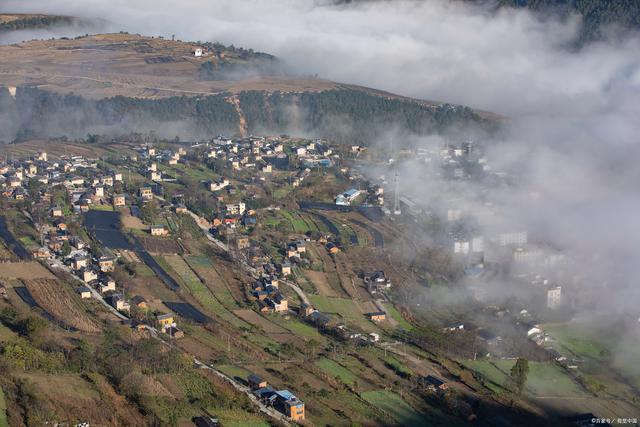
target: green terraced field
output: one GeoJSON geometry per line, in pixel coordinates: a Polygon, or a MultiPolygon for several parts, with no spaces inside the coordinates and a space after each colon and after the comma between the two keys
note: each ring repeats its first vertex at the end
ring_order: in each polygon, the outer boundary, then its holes
{"type": "Polygon", "coordinates": [[[363,392],[361,397],[373,405],[381,409],[387,413],[400,424],[404,426],[424,426],[429,425],[424,417],[418,413],[399,396],[392,392],[384,390],[378,391],[363,392]]]}
{"type": "Polygon", "coordinates": [[[398,326],[408,331],[412,330],[413,327],[392,304],[388,303],[384,305],[388,315],[393,319],[398,322],[398,326]]]}
{"type": "MultiPolygon", "coordinates": [[[[585,391],[576,383],[572,379],[563,369],[554,363],[529,362],[530,371],[525,386],[525,394],[532,396],[544,396],[577,397],[586,396],[585,391]]],[[[480,360],[474,361],[462,361],[463,365],[481,374],[488,380],[499,387],[505,387],[510,370],[515,361],[507,360],[498,360],[494,361],[480,360]]]]}
{"type": "Polygon", "coordinates": [[[233,378],[237,377],[242,379],[246,379],[251,373],[251,372],[243,368],[232,365],[220,365],[215,368],[233,378]]]}
{"type": "Polygon", "coordinates": [[[338,379],[344,383],[349,385],[353,385],[354,381],[356,380],[356,376],[350,371],[336,362],[330,359],[322,358],[315,362],[315,365],[328,374],[338,379]]]}
{"type": "Polygon", "coordinates": [[[161,258],[164,262],[163,268],[166,265],[178,275],[180,280],[194,297],[206,310],[219,316],[237,327],[250,326],[227,310],[222,304],[200,280],[182,258],[176,254],[162,257],[155,257],[159,261],[161,258]]]}
{"type": "Polygon", "coordinates": [[[286,319],[277,313],[273,315],[269,316],[269,320],[299,336],[306,338],[313,338],[320,341],[324,341],[322,337],[315,328],[295,318],[286,319]]]}

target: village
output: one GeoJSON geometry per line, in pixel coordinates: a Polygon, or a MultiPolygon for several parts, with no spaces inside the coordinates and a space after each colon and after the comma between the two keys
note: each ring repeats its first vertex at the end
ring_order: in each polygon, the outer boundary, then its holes
{"type": "MultiPolygon", "coordinates": [[[[393,160],[362,147],[337,145],[325,140],[312,140],[286,136],[230,138],[220,136],[201,142],[140,141],[140,137],[102,142],[100,155],[67,154],[79,144],[60,144],[55,155],[47,151],[8,157],[0,165],[0,184],[3,206],[12,211],[2,236],[7,255],[3,268],[8,271],[21,260],[40,263],[55,276],[64,277],[80,299],[95,302],[120,322],[140,334],[149,334],[201,360],[257,402],[268,415],[275,410],[290,421],[303,422],[307,413],[318,415],[306,400],[318,398],[286,375],[243,368],[243,360],[293,359],[337,340],[345,346],[371,348],[400,381],[408,381],[430,401],[454,400],[464,407],[474,394],[468,384],[447,380],[454,367],[427,362],[424,351],[431,351],[415,333],[420,305],[435,304],[424,297],[404,298],[427,280],[412,266],[409,271],[397,263],[409,249],[415,257],[425,249],[414,237],[430,232],[444,257],[442,279],[430,273],[428,280],[448,281],[444,274],[466,280],[465,295],[474,298],[485,321],[442,318],[439,328],[448,350],[473,360],[461,369],[473,369],[477,357],[504,362],[520,356],[512,351],[514,340],[523,346],[520,352],[536,362],[556,361],[560,369],[579,370],[580,358],[565,351],[542,325],[578,296],[558,273],[566,258],[561,250],[533,241],[524,229],[488,230],[478,226],[483,215],[500,215],[498,206],[488,205],[469,213],[467,200],[453,198],[436,206],[403,188],[402,160],[408,158],[436,171],[442,186],[453,189],[479,179],[488,187],[503,185],[510,177],[492,169],[480,146],[471,143],[401,152],[393,160]],[[504,298],[485,284],[490,280],[510,282],[522,297],[503,305],[504,298]],[[215,329],[217,346],[208,350],[204,336],[215,329]],[[441,225],[435,233],[424,227],[436,217],[441,225]],[[375,164],[379,174],[371,173],[370,164],[375,164]]],[[[323,378],[328,375],[353,386],[353,374],[327,356],[316,362],[323,378]]],[[[38,306],[27,285],[18,296],[38,306]]],[[[9,282],[22,276],[0,273],[9,282]]]]}

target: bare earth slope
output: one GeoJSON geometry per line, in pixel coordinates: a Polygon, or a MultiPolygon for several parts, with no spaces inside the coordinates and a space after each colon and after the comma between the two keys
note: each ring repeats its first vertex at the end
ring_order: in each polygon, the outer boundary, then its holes
{"type": "Polygon", "coordinates": [[[248,90],[281,91],[315,91],[335,88],[336,84],[325,80],[297,78],[287,76],[258,78],[238,81],[202,80],[198,78],[201,65],[208,61],[226,61],[231,55],[226,52],[210,52],[198,58],[192,54],[197,45],[182,42],[128,34],[104,34],[69,40],[39,40],[11,45],[0,46],[0,86],[36,85],[43,89],[60,93],[72,92],[87,98],[101,98],[119,95],[131,97],[156,98],[184,95],[190,96],[207,95],[223,92],[236,92],[248,90]]]}

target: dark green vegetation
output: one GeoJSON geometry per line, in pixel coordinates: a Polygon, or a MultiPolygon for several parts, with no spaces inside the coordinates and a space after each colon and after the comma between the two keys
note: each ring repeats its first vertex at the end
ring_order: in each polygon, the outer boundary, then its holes
{"type": "MultiPolygon", "coordinates": [[[[527,8],[538,13],[542,16],[550,16],[565,18],[572,14],[577,14],[582,17],[583,25],[577,41],[580,44],[600,39],[611,29],[636,30],[640,29],[640,3],[636,0],[616,0],[612,1],[604,0],[497,0],[493,2],[488,2],[484,0],[466,0],[475,3],[495,5],[499,7],[527,8]]],[[[373,0],[335,0],[335,4],[344,4],[368,2],[373,0]]]]}
{"type": "MultiPolygon", "coordinates": [[[[426,105],[416,101],[382,96],[360,89],[345,88],[316,92],[295,93],[248,91],[238,93],[239,107],[246,121],[246,131],[254,133],[266,130],[275,133],[283,133],[295,127],[307,133],[342,141],[363,142],[376,136],[384,129],[395,127],[418,134],[444,131],[452,127],[464,128],[473,126],[490,129],[496,124],[481,117],[470,108],[445,104],[439,105],[426,105]],[[295,110],[300,114],[291,114],[295,110]]],[[[226,93],[197,98],[184,96],[156,99],[143,99],[120,96],[98,100],[90,100],[74,95],[60,95],[29,87],[19,88],[14,100],[6,90],[0,90],[0,117],[13,124],[0,137],[7,139],[21,139],[37,136],[82,135],[103,131],[106,126],[118,126],[119,131],[136,130],[162,122],[180,122],[188,124],[193,137],[222,133],[235,134],[239,131],[240,115],[226,93]]]]}
{"type": "Polygon", "coordinates": [[[522,358],[518,358],[516,362],[510,371],[510,377],[513,382],[517,388],[518,394],[521,394],[527,379],[529,372],[529,368],[528,361],[522,358]]]}
{"type": "Polygon", "coordinates": [[[201,65],[200,74],[201,78],[207,80],[238,80],[255,77],[262,76],[282,75],[284,71],[279,62],[271,58],[265,59],[255,59],[239,62],[215,62],[209,61],[201,65]]]}
{"type": "Polygon", "coordinates": [[[230,52],[233,58],[222,61],[218,59],[207,61],[201,65],[199,74],[201,79],[208,80],[237,80],[262,76],[285,75],[285,64],[272,55],[261,52],[257,52],[252,49],[238,48],[234,46],[225,46],[216,42],[214,43],[205,43],[200,45],[214,52],[225,51],[227,59],[230,52]]]}
{"type": "Polygon", "coordinates": [[[78,22],[77,18],[68,16],[48,15],[16,15],[10,20],[4,21],[0,20],[0,32],[9,31],[44,28],[61,25],[70,25],[78,22]]]}
{"type": "Polygon", "coordinates": [[[580,36],[580,41],[585,42],[601,38],[609,26],[615,26],[625,29],[640,30],[640,2],[633,0],[604,1],[600,0],[498,0],[498,5],[512,7],[525,7],[538,12],[564,17],[571,13],[577,13],[582,16],[584,24],[580,36]]]}

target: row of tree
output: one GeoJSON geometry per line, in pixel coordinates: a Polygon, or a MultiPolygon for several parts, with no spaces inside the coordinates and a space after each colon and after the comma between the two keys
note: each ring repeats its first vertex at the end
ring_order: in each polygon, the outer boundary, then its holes
{"type": "MultiPolygon", "coordinates": [[[[88,133],[101,133],[122,134],[127,132],[169,129],[175,137],[175,128],[166,124],[174,123],[180,127],[188,138],[209,137],[213,134],[236,134],[239,128],[240,118],[227,93],[201,97],[182,96],[157,99],[144,99],[119,96],[98,100],[91,100],[75,95],[60,95],[34,88],[19,88],[15,100],[4,90],[0,89],[0,121],[7,125],[0,127],[0,139],[62,136],[83,137],[88,133]]],[[[283,92],[248,91],[238,94],[240,105],[249,133],[289,133],[331,138],[348,143],[365,143],[390,130],[419,134],[439,133],[451,128],[464,128],[494,130],[497,124],[481,117],[470,108],[445,104],[433,106],[414,101],[378,95],[364,90],[341,88],[326,91],[293,93],[283,92]]]]}

